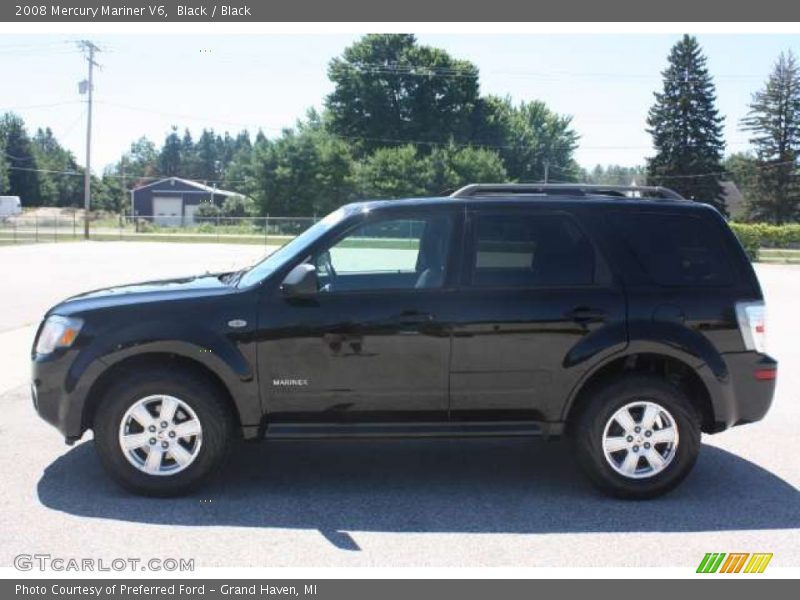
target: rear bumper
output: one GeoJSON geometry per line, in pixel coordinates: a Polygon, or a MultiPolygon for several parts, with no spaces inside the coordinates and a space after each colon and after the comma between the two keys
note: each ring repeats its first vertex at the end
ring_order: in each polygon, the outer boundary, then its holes
{"type": "Polygon", "coordinates": [[[728,355],[724,357],[728,366],[735,399],[735,411],[733,425],[749,423],[761,420],[769,410],[773,399],[777,381],[778,362],[768,355],[747,352],[728,355]]]}
{"type": "Polygon", "coordinates": [[[728,371],[723,378],[714,377],[707,366],[703,368],[704,374],[711,396],[714,412],[714,431],[721,431],[733,426],[759,421],[766,415],[772,403],[776,386],[778,362],[768,355],[754,352],[725,353],[722,356],[728,371]]]}

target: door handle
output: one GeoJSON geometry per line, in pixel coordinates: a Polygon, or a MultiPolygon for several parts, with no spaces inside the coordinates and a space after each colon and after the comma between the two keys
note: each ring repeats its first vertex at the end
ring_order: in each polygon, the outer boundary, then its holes
{"type": "Polygon", "coordinates": [[[565,317],[575,322],[582,323],[601,320],[606,316],[606,312],[601,309],[586,307],[578,307],[566,313],[565,317]]]}

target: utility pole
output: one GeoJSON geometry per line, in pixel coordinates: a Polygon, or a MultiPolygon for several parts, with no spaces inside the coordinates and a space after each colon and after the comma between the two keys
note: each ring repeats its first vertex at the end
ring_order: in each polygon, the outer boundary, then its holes
{"type": "Polygon", "coordinates": [[[77,43],[85,54],[88,64],[88,79],[79,84],[79,92],[87,94],[87,105],[88,109],[87,118],[86,151],[86,161],[84,179],[84,235],[85,239],[89,239],[89,215],[91,203],[91,140],[93,97],[93,70],[95,66],[99,66],[95,60],[95,53],[101,51],[95,44],[88,40],[83,40],[77,43]]]}
{"type": "Polygon", "coordinates": [[[549,183],[549,169],[550,165],[549,160],[545,160],[544,163],[544,182],[545,184],[549,183]]]}
{"type": "Polygon", "coordinates": [[[120,210],[120,227],[124,227],[124,223],[125,207],[127,198],[126,181],[125,157],[124,154],[120,161],[121,169],[121,176],[122,194],[120,210]]]}

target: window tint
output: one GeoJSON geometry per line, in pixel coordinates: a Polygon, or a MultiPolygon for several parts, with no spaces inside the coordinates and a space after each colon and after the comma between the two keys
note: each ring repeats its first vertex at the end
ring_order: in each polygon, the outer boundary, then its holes
{"type": "Polygon", "coordinates": [[[314,260],[321,286],[320,290],[324,292],[354,290],[437,288],[443,285],[450,233],[451,221],[446,215],[427,217],[385,220],[367,223],[357,228],[324,252],[320,253],[314,260]]]}
{"type": "Polygon", "coordinates": [[[584,285],[594,283],[595,255],[591,244],[573,221],[565,215],[518,214],[474,215],[472,277],[472,285],[482,287],[522,287],[584,285]]]}
{"type": "Polygon", "coordinates": [[[712,223],[698,217],[647,213],[617,215],[614,220],[621,226],[620,236],[627,241],[629,247],[644,270],[656,284],[667,286],[722,285],[732,282],[731,269],[720,230],[712,223]]]}

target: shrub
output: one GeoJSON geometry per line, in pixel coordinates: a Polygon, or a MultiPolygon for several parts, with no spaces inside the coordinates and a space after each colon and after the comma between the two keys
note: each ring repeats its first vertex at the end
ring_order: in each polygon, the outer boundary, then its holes
{"type": "Polygon", "coordinates": [[[137,224],[136,228],[137,232],[142,233],[150,233],[154,232],[158,229],[150,220],[137,218],[137,224]]]}
{"type": "Polygon", "coordinates": [[[219,208],[215,205],[209,202],[202,202],[197,208],[195,213],[195,217],[204,218],[212,218],[220,216],[221,212],[219,208]]]}
{"type": "Polygon", "coordinates": [[[255,215],[256,211],[255,203],[252,199],[241,196],[229,196],[224,202],[222,208],[222,215],[226,217],[249,217],[255,215]]]}
{"type": "Polygon", "coordinates": [[[731,222],[730,226],[740,241],[751,260],[758,260],[758,248],[789,248],[800,247],[800,223],[777,225],[765,223],[739,223],[731,222]]]}

